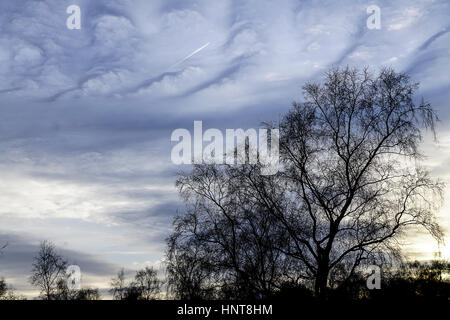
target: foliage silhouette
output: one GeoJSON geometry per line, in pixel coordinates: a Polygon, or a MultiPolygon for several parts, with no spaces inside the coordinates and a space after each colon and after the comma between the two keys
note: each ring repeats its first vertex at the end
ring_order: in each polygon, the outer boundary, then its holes
{"type": "Polygon", "coordinates": [[[40,245],[40,249],[38,253],[34,258],[34,261],[32,267],[32,274],[30,280],[31,284],[39,288],[40,289],[42,298],[47,300],[51,300],[55,299],[58,292],[61,288],[61,284],[66,278],[67,261],[62,256],[57,253],[54,244],[48,241],[43,241],[40,245]]]}

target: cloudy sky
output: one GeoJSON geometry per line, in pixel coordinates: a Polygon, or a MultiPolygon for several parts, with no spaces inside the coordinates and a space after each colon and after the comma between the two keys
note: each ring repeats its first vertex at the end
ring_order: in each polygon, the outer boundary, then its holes
{"type": "MultiPolygon", "coordinates": [[[[263,120],[275,120],[288,110],[293,100],[301,100],[301,86],[305,81],[317,79],[331,66],[392,66],[398,71],[404,71],[421,84],[420,94],[437,109],[442,120],[438,128],[439,144],[426,139],[423,148],[428,157],[424,164],[430,168],[434,176],[450,182],[450,51],[450,3],[444,0],[400,1],[263,1],[218,0],[214,1],[120,0],[1,0],[0,8],[0,240],[9,244],[0,257],[0,274],[23,293],[31,296],[36,294],[27,281],[31,267],[31,262],[41,240],[51,240],[72,263],[80,265],[83,275],[83,284],[106,288],[110,277],[122,266],[130,272],[145,265],[158,265],[164,255],[164,239],[170,234],[172,217],[184,211],[174,186],[176,173],[180,168],[170,162],[171,132],[177,128],[193,129],[193,120],[203,120],[203,128],[256,128],[263,120]],[[70,30],[66,27],[67,7],[74,4],[81,8],[81,30],[70,30]],[[367,29],[367,7],[374,4],[381,8],[381,30],[367,29]]],[[[404,241],[405,248],[413,258],[428,259],[440,248],[424,233],[414,233],[404,241]]],[[[450,203],[445,203],[439,215],[442,226],[448,230],[450,203]]],[[[449,247],[441,246],[442,254],[450,259],[449,247]]]]}

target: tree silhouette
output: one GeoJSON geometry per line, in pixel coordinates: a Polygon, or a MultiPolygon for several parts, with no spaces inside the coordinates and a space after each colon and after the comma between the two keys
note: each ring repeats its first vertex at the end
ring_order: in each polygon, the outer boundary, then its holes
{"type": "Polygon", "coordinates": [[[431,106],[423,101],[416,103],[413,96],[419,85],[412,83],[407,75],[385,68],[375,76],[366,69],[361,70],[348,68],[328,70],[322,83],[307,83],[303,88],[305,101],[294,105],[278,125],[266,125],[270,128],[280,127],[280,171],[274,176],[260,175],[260,165],[196,165],[190,174],[181,174],[176,184],[188,206],[188,213],[174,221],[175,232],[168,240],[169,280],[173,287],[185,288],[183,281],[193,279],[192,274],[199,275],[196,284],[206,289],[213,284],[221,290],[233,286],[254,296],[263,296],[277,290],[286,281],[311,284],[317,297],[325,298],[330,282],[343,283],[365,264],[385,264],[402,256],[397,240],[413,226],[421,226],[439,241],[443,234],[433,215],[441,203],[443,185],[430,177],[428,172],[418,164],[422,156],[419,150],[423,128],[434,130],[437,117],[431,106]],[[180,269],[180,258],[184,267],[180,269]]]}
{"type": "Polygon", "coordinates": [[[30,279],[31,284],[39,288],[44,299],[48,300],[55,299],[55,294],[58,293],[58,289],[61,289],[62,281],[64,282],[66,278],[66,274],[65,273],[67,265],[67,261],[62,256],[57,253],[53,244],[47,240],[40,243],[40,250],[37,256],[34,257],[34,261],[32,267],[32,275],[30,279]]]}
{"type": "Polygon", "coordinates": [[[116,277],[111,279],[111,287],[110,291],[112,295],[114,300],[120,300],[124,299],[126,291],[125,274],[125,272],[123,268],[118,272],[118,273],[116,277]]]}
{"type": "Polygon", "coordinates": [[[151,267],[145,267],[145,268],[136,272],[135,278],[133,282],[131,283],[130,287],[134,288],[138,295],[137,300],[152,300],[156,299],[161,289],[161,281],[158,279],[156,270],[151,267]]]}
{"type": "Polygon", "coordinates": [[[419,85],[412,84],[406,74],[399,74],[390,69],[383,69],[376,78],[366,70],[347,69],[334,69],[327,73],[324,84],[308,84],[303,88],[306,102],[294,105],[294,109],[282,121],[282,158],[286,167],[284,173],[289,183],[289,190],[297,198],[297,210],[304,212],[306,231],[306,237],[292,229],[289,220],[291,216],[274,208],[274,212],[285,226],[296,246],[287,253],[300,258],[314,276],[316,294],[324,296],[330,271],[342,264],[346,265],[348,276],[364,261],[380,264],[387,254],[391,257],[398,253],[395,240],[412,225],[421,225],[437,239],[441,239],[442,233],[432,214],[437,208],[434,196],[441,197],[442,185],[430,178],[428,172],[418,166],[416,162],[421,156],[417,148],[422,138],[420,127],[430,128],[434,133],[434,125],[437,118],[431,106],[423,101],[417,105],[413,101],[413,94],[419,85]]]}
{"type": "MultiPolygon", "coordinates": [[[[195,236],[184,238],[184,233],[189,234],[190,223],[181,217],[175,220],[176,230],[174,234],[168,239],[167,266],[166,265],[169,292],[176,298],[186,300],[191,300],[208,299],[214,297],[214,283],[213,279],[216,274],[211,267],[211,260],[215,257],[208,251],[204,250],[202,244],[207,244],[196,240],[195,236]]],[[[218,252],[217,257],[222,253],[218,252]]],[[[191,220],[189,216],[185,218],[191,220]]]]}
{"type": "Polygon", "coordinates": [[[98,289],[88,288],[72,289],[68,287],[68,276],[60,278],[58,281],[55,292],[52,295],[52,300],[100,300],[100,294],[98,289]]]}
{"type": "MultiPolygon", "coordinates": [[[[256,169],[252,166],[238,168],[230,167],[204,166],[200,165],[194,167],[192,174],[180,176],[177,183],[183,196],[188,202],[192,201],[188,214],[175,220],[175,232],[168,240],[168,276],[171,289],[181,298],[206,298],[219,295],[220,298],[244,298],[267,297],[286,281],[297,280],[301,276],[294,273],[298,266],[296,261],[282,253],[279,248],[287,245],[288,238],[282,230],[281,225],[262,203],[252,201],[251,190],[242,190],[243,185],[242,177],[255,175],[256,169]]],[[[274,178],[268,178],[275,186],[278,181],[274,178]]]]}
{"type": "Polygon", "coordinates": [[[151,267],[145,267],[145,268],[137,271],[133,281],[127,283],[124,269],[121,269],[118,273],[116,277],[111,280],[111,288],[110,290],[115,300],[153,300],[157,298],[161,290],[162,281],[158,279],[156,270],[151,267]]]}

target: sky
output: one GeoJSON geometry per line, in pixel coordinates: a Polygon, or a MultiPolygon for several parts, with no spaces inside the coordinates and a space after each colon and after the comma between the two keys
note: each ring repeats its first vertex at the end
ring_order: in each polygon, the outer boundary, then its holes
{"type": "MultiPolygon", "coordinates": [[[[21,293],[31,298],[38,294],[28,281],[32,261],[41,240],[51,240],[69,261],[81,267],[83,285],[107,289],[110,278],[123,266],[131,276],[136,269],[149,265],[160,269],[165,250],[165,238],[170,234],[172,218],[185,210],[174,185],[177,173],[181,168],[171,162],[171,133],[179,127],[193,131],[193,120],[202,120],[204,128],[257,128],[262,121],[277,120],[290,108],[292,101],[302,101],[301,86],[307,81],[319,80],[325,71],[332,66],[368,66],[375,71],[384,65],[406,73],[422,85],[418,93],[436,109],[441,120],[437,128],[439,142],[434,142],[427,133],[421,150],[428,156],[423,163],[437,179],[450,183],[450,53],[450,3],[444,0],[348,1],[247,1],[95,0],[1,0],[0,6],[0,240],[9,244],[0,256],[0,274],[21,293]],[[81,11],[81,29],[67,29],[66,21],[70,15],[65,11],[69,5],[78,5],[81,11]],[[381,29],[369,29],[366,22],[370,15],[366,10],[371,4],[380,7],[381,29]]],[[[450,258],[449,246],[439,245],[422,231],[412,232],[402,245],[412,259],[431,259],[439,249],[443,257],[450,258]]],[[[450,231],[450,202],[445,202],[438,216],[444,230],[450,231]]]]}

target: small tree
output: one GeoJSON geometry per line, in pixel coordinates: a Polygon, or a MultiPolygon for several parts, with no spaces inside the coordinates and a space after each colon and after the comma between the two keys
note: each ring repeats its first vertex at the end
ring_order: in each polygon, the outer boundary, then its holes
{"type": "Polygon", "coordinates": [[[120,270],[115,278],[111,279],[111,287],[110,291],[115,300],[151,300],[156,299],[161,290],[162,281],[158,279],[157,272],[151,267],[146,267],[143,269],[137,271],[133,281],[128,283],[125,278],[125,273],[124,268],[120,270]]]}
{"type": "Polygon", "coordinates": [[[40,250],[37,256],[34,257],[34,261],[32,267],[32,275],[30,279],[31,284],[39,288],[44,299],[49,300],[54,299],[59,287],[61,287],[61,283],[67,278],[65,272],[67,265],[67,261],[62,256],[57,253],[53,244],[48,241],[43,241],[40,246],[40,250]]]}
{"type": "Polygon", "coordinates": [[[151,300],[155,299],[160,292],[161,282],[158,278],[156,270],[151,267],[145,267],[144,269],[138,270],[135,276],[135,280],[131,283],[131,287],[136,288],[138,293],[138,300],[151,300]]]}
{"type": "Polygon", "coordinates": [[[69,288],[68,283],[68,276],[66,275],[65,277],[61,277],[57,282],[56,289],[52,296],[52,300],[77,300],[78,290],[69,288]]]}
{"type": "Polygon", "coordinates": [[[115,278],[112,279],[110,292],[111,292],[115,300],[152,300],[156,298],[160,291],[161,283],[157,276],[157,272],[151,267],[147,267],[137,271],[134,280],[130,283],[126,282],[124,269],[120,270],[115,278]]]}
{"type": "Polygon", "coordinates": [[[110,291],[113,297],[113,299],[118,300],[123,300],[125,296],[126,292],[125,275],[124,269],[120,269],[116,277],[111,279],[111,287],[110,291]]]}

